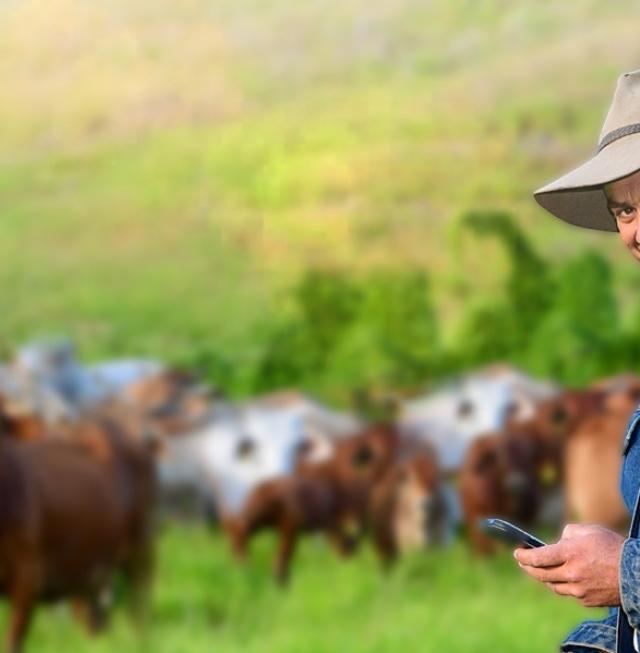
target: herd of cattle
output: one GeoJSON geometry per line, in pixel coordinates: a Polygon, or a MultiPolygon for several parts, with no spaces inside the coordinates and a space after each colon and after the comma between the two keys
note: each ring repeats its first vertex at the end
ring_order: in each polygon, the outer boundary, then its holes
{"type": "Polygon", "coordinates": [[[107,622],[114,578],[122,574],[129,581],[136,611],[143,616],[153,569],[154,527],[160,519],[214,519],[228,538],[232,552],[242,561],[256,532],[270,528],[278,534],[274,570],[278,583],[287,582],[298,537],[314,531],[325,535],[341,556],[352,555],[367,536],[385,568],[407,551],[448,543],[462,525],[474,550],[487,555],[498,546],[476,529],[481,516],[501,516],[525,526],[543,522],[556,528],[569,519],[623,529],[628,518],[618,490],[622,438],[630,415],[640,400],[640,377],[625,374],[576,391],[537,381],[507,366],[494,366],[460,378],[425,397],[398,401],[394,421],[371,424],[355,415],[334,411],[297,392],[281,392],[242,403],[228,401],[191,375],[149,360],[126,360],[91,366],[79,365],[69,344],[58,343],[27,346],[0,370],[0,592],[12,604],[7,633],[8,651],[20,651],[37,602],[66,599],[91,631],[99,631],[107,622]]]}

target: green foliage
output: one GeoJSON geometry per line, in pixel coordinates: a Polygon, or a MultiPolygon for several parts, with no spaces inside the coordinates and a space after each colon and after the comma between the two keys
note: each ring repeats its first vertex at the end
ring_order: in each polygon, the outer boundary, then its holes
{"type": "Polygon", "coordinates": [[[300,310],[302,327],[308,335],[309,344],[313,343],[314,351],[311,356],[321,365],[325,362],[325,358],[337,344],[347,328],[357,315],[360,298],[358,290],[351,280],[343,273],[321,271],[311,269],[304,274],[294,290],[293,297],[300,310]]]}
{"type": "Polygon", "coordinates": [[[631,360],[619,360],[618,354],[624,335],[620,322],[616,299],[613,292],[611,269],[606,260],[593,250],[588,250],[570,260],[556,271],[556,292],[552,306],[535,332],[527,352],[529,367],[537,373],[570,384],[584,384],[596,377],[615,372],[620,367],[628,366],[631,360]]]}
{"type": "Polygon", "coordinates": [[[475,304],[469,308],[468,312],[464,317],[457,333],[455,345],[457,369],[462,369],[508,358],[510,354],[516,350],[516,324],[508,303],[494,303],[484,300],[484,302],[475,304]]]}
{"type": "Polygon", "coordinates": [[[360,278],[360,303],[356,320],[331,355],[327,372],[329,379],[352,391],[372,390],[382,392],[408,388],[423,383],[433,375],[438,365],[439,349],[437,319],[432,303],[427,276],[424,272],[417,270],[387,270],[374,272],[360,278]]]}
{"type": "Polygon", "coordinates": [[[402,385],[413,384],[424,381],[425,377],[432,373],[437,362],[437,353],[439,346],[437,320],[431,297],[430,287],[426,273],[420,270],[399,270],[386,273],[378,273],[367,278],[363,306],[360,319],[371,325],[378,335],[380,347],[390,360],[394,361],[394,372],[389,382],[402,385]]]}
{"type": "Polygon", "coordinates": [[[298,384],[304,384],[307,379],[313,384],[326,368],[328,359],[356,316],[360,300],[359,291],[351,280],[343,273],[337,271],[313,270],[305,272],[292,292],[295,309],[293,316],[284,318],[271,326],[266,337],[262,355],[253,384],[253,390],[260,391],[298,384]]]}
{"type": "Polygon", "coordinates": [[[553,288],[545,262],[539,257],[513,219],[508,213],[495,211],[473,211],[462,215],[457,222],[454,234],[459,257],[464,257],[463,235],[471,234],[473,243],[477,248],[478,237],[495,237],[502,245],[508,256],[509,269],[502,296],[476,300],[469,308],[462,321],[457,341],[460,359],[466,364],[476,365],[498,359],[511,358],[525,347],[552,300],[553,288]]]}
{"type": "Polygon", "coordinates": [[[557,276],[557,294],[554,302],[556,310],[562,310],[572,320],[586,330],[593,333],[594,337],[607,338],[610,334],[615,336],[620,328],[619,313],[613,287],[613,277],[610,265],[597,251],[589,249],[576,256],[559,269],[557,276]]]}
{"type": "Polygon", "coordinates": [[[268,336],[253,388],[260,390],[295,384],[340,388],[342,392],[406,388],[425,382],[437,370],[439,351],[437,320],[426,274],[419,270],[377,271],[348,279],[344,273],[312,270],[304,274],[292,293],[296,308],[295,317],[285,320],[273,328],[268,336]]]}
{"type": "Polygon", "coordinates": [[[631,368],[640,351],[639,318],[623,329],[613,288],[613,275],[608,261],[595,250],[586,250],[559,266],[551,266],[538,255],[512,217],[508,213],[487,211],[462,214],[454,230],[457,257],[462,261],[470,241],[477,247],[478,237],[496,239],[506,254],[508,265],[499,293],[475,293],[475,278],[465,281],[473,290],[473,300],[462,306],[462,314],[452,347],[445,347],[427,273],[417,267],[382,268],[356,273],[324,268],[306,270],[289,292],[289,309],[268,320],[253,334],[254,348],[227,352],[203,339],[185,361],[234,396],[294,386],[344,402],[354,396],[380,397],[421,388],[446,375],[498,360],[512,361],[535,374],[570,384],[583,384],[604,375],[631,368]]]}
{"type": "Polygon", "coordinates": [[[461,216],[458,225],[459,230],[483,237],[493,236],[501,242],[509,257],[510,269],[505,285],[505,295],[503,309],[509,312],[515,344],[520,345],[526,342],[530,333],[550,305],[553,290],[551,286],[546,264],[536,253],[522,231],[515,223],[512,216],[506,212],[488,211],[472,211],[461,216]]]}

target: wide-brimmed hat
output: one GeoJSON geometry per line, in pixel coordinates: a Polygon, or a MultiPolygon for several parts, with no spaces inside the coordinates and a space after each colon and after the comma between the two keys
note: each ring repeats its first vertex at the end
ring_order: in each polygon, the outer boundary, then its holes
{"type": "Polygon", "coordinates": [[[585,228],[608,231],[617,231],[616,223],[608,209],[603,188],[604,184],[627,176],[640,169],[640,70],[623,74],[619,77],[612,102],[601,132],[596,153],[592,158],[567,174],[535,191],[534,196],[538,203],[554,215],[569,223],[585,228]]]}

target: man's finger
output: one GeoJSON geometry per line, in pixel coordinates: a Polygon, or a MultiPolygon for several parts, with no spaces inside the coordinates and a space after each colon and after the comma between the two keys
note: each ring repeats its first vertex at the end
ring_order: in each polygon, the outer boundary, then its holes
{"type": "Polygon", "coordinates": [[[576,586],[570,583],[555,583],[549,582],[544,584],[554,592],[559,595],[564,596],[576,596],[577,590],[576,586]]]}
{"type": "Polygon", "coordinates": [[[534,567],[553,567],[561,565],[566,562],[566,552],[565,547],[561,541],[560,543],[554,544],[532,549],[517,548],[514,552],[514,556],[521,564],[534,567]]]}
{"type": "Polygon", "coordinates": [[[523,571],[535,579],[544,583],[566,583],[569,581],[567,574],[566,565],[562,565],[554,567],[536,567],[519,564],[523,571]]]}

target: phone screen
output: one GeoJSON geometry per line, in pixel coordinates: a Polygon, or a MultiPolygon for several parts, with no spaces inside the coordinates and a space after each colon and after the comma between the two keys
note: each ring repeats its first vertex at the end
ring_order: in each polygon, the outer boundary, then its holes
{"type": "Polygon", "coordinates": [[[535,548],[547,545],[546,543],[533,535],[503,519],[495,518],[483,519],[480,525],[482,531],[486,534],[514,545],[519,545],[528,548],[535,548]]]}

